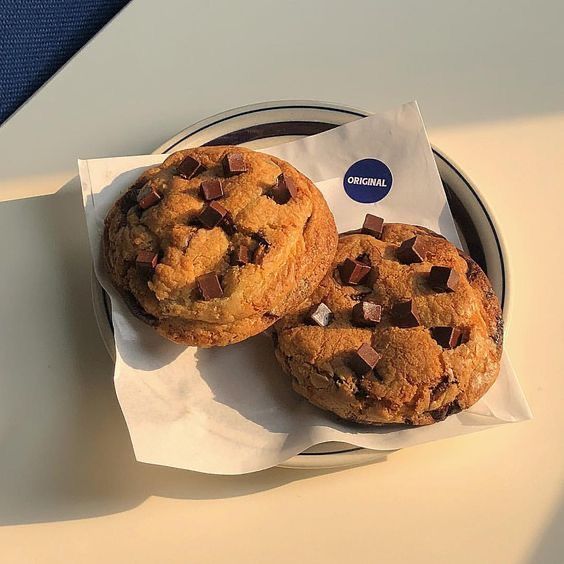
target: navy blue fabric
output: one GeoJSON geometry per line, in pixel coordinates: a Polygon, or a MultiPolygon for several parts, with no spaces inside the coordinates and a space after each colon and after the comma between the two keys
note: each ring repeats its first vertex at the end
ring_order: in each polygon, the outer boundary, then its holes
{"type": "Polygon", "coordinates": [[[0,124],[22,104],[77,51],[123,7],[127,4],[129,0],[0,0],[0,124]]]}

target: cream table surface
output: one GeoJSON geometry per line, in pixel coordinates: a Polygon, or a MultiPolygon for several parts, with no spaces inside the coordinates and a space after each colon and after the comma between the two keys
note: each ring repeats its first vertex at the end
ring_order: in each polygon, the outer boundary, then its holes
{"type": "Polygon", "coordinates": [[[238,2],[134,1],[0,129],[0,356],[0,561],[5,562],[407,562],[564,562],[564,361],[564,257],[562,239],[564,196],[564,94],[562,21],[564,14],[561,2],[238,2]],[[398,452],[381,463],[353,469],[317,472],[277,469],[240,477],[215,477],[136,463],[111,383],[112,366],[99,338],[90,301],[88,248],[75,169],[76,158],[147,152],[184,126],[216,112],[244,104],[283,98],[323,99],[375,110],[418,98],[433,141],[467,171],[494,210],[509,249],[512,280],[511,320],[506,343],[535,415],[535,420],[398,452]]]}

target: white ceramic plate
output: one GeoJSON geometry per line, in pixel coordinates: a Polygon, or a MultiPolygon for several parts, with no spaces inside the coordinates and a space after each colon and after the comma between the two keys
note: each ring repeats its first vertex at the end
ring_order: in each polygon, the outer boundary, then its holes
{"type": "MultiPolygon", "coordinates": [[[[257,104],[234,109],[208,118],[185,129],[158,147],[153,153],[167,153],[186,148],[204,145],[238,144],[254,149],[263,148],[327,130],[359,118],[366,117],[370,112],[345,106],[315,101],[281,101],[257,104]]],[[[505,249],[493,216],[477,189],[458,167],[437,148],[433,148],[437,165],[464,248],[488,275],[501,302],[506,323],[509,297],[508,274],[505,249]]],[[[389,452],[374,451],[343,443],[325,443],[311,448],[285,462],[282,466],[296,468],[327,468],[348,466],[383,460],[389,452]]],[[[103,339],[110,355],[115,359],[115,352],[109,300],[93,274],[92,279],[93,300],[97,319],[103,339]]]]}

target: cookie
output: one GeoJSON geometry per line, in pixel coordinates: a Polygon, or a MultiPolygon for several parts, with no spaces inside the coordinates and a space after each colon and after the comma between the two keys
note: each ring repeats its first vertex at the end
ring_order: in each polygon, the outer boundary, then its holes
{"type": "Polygon", "coordinates": [[[107,268],[114,283],[135,315],[172,341],[206,347],[235,343],[264,330],[285,314],[293,310],[312,293],[329,268],[335,253],[338,238],[333,217],[324,199],[313,183],[285,161],[240,147],[221,146],[190,149],[173,153],[160,165],[147,170],[113,206],[106,218],[103,243],[107,268]]]}
{"type": "Polygon", "coordinates": [[[298,311],[276,323],[274,335],[276,354],[285,372],[291,376],[293,388],[312,403],[347,420],[367,424],[395,424],[426,425],[439,421],[472,405],[490,388],[498,374],[501,360],[503,331],[501,309],[487,277],[476,263],[441,236],[417,226],[366,221],[362,232],[341,235],[333,266],[314,293],[298,311]]]}

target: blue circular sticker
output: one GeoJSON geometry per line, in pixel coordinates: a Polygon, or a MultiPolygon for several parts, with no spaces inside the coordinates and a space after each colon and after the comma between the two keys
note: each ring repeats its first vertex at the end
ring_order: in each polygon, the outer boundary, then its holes
{"type": "Polygon", "coordinates": [[[363,203],[375,203],[387,196],[391,189],[393,180],[391,172],[387,165],[379,160],[371,158],[367,158],[358,161],[351,165],[345,174],[343,182],[345,191],[349,197],[358,202],[363,203]]]}

